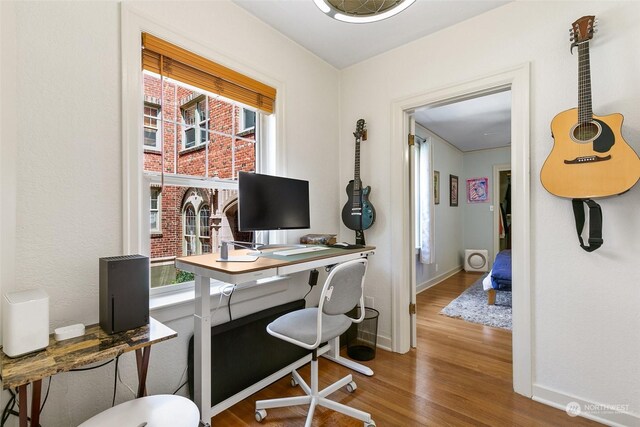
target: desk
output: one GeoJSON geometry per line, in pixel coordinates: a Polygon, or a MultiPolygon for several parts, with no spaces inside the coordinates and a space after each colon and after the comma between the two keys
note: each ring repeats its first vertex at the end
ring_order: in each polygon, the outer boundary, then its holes
{"type": "Polygon", "coordinates": [[[0,354],[1,374],[4,389],[18,388],[20,407],[19,411],[20,427],[27,427],[27,385],[32,384],[31,425],[38,426],[40,413],[40,399],[42,379],[56,374],[115,357],[127,352],[135,351],[139,381],[138,398],[146,393],[145,388],[151,345],[177,336],[176,332],[151,317],[149,324],[135,329],[110,335],[106,334],[98,324],[88,326],[85,330],[85,335],[67,340],[57,341],[50,335],[49,346],[44,350],[15,358],[10,358],[3,353],[0,354]]]}
{"type": "MultiPolygon", "coordinates": [[[[310,356],[304,358],[295,363],[284,368],[247,389],[211,408],[211,334],[210,278],[233,284],[239,284],[276,276],[285,276],[293,273],[336,264],[350,260],[368,256],[374,253],[375,247],[366,247],[359,249],[341,249],[337,248],[285,257],[266,253],[253,262],[217,262],[218,254],[209,254],[185,257],[176,259],[176,268],[195,274],[194,354],[194,400],[200,411],[203,424],[208,426],[211,417],[257,391],[291,371],[309,362],[310,356]]],[[[365,366],[339,356],[339,337],[329,347],[322,350],[323,356],[366,375],[373,375],[373,371],[365,366]]],[[[230,255],[246,255],[246,250],[230,251],[230,255]]]]}

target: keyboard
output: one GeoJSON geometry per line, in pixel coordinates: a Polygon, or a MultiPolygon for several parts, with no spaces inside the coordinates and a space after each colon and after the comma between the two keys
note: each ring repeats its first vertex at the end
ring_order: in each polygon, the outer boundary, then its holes
{"type": "Polygon", "coordinates": [[[326,250],[330,249],[329,247],[317,246],[309,246],[311,247],[298,248],[286,250],[276,251],[273,252],[274,255],[285,256],[289,256],[307,253],[326,250]]]}

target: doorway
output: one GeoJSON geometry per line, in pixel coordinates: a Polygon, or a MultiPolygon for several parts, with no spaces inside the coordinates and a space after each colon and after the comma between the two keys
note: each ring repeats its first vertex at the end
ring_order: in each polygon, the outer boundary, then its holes
{"type": "Polygon", "coordinates": [[[493,235],[494,239],[493,245],[495,254],[502,250],[511,249],[511,224],[512,220],[511,213],[511,164],[501,164],[493,166],[493,182],[497,184],[493,186],[492,196],[495,203],[493,235]]]}
{"type": "Polygon", "coordinates": [[[406,243],[411,239],[411,213],[409,208],[410,192],[408,181],[405,177],[409,176],[408,147],[406,136],[409,132],[409,114],[418,107],[438,105],[511,88],[512,98],[511,159],[512,175],[511,179],[513,224],[511,230],[513,252],[513,281],[520,285],[513,293],[513,305],[514,309],[512,342],[513,346],[513,386],[515,391],[528,397],[532,396],[532,312],[530,302],[530,208],[529,177],[529,93],[530,72],[528,63],[511,69],[463,83],[431,91],[394,102],[392,106],[392,133],[397,149],[391,152],[391,205],[401,207],[400,220],[391,223],[392,233],[391,252],[393,317],[392,322],[393,350],[402,353],[407,352],[410,346],[412,316],[407,308],[415,299],[415,288],[408,285],[411,281],[410,269],[415,256],[406,243]]]}

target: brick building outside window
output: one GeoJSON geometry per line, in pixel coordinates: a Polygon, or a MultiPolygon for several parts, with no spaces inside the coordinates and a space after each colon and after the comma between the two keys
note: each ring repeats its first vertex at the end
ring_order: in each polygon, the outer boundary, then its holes
{"type": "MultiPolygon", "coordinates": [[[[213,94],[198,90],[144,71],[144,173],[168,176],[236,180],[239,171],[256,172],[256,112],[248,107],[213,94]]],[[[150,188],[150,224],[151,286],[157,287],[192,279],[189,275],[175,270],[174,261],[176,257],[206,253],[217,252],[220,240],[252,240],[252,233],[240,233],[237,229],[237,190],[224,186],[205,188],[190,187],[173,182],[159,186],[156,181],[150,188]]]]}

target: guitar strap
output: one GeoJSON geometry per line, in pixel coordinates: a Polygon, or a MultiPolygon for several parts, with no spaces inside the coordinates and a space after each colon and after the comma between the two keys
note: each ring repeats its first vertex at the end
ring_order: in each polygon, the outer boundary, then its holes
{"type": "Polygon", "coordinates": [[[603,244],[602,233],[602,213],[600,205],[590,199],[572,199],[573,209],[577,233],[581,248],[588,252],[592,252],[599,248],[603,244]],[[588,240],[589,246],[585,246],[582,236],[585,220],[585,213],[583,203],[589,208],[589,236],[588,240]]]}

